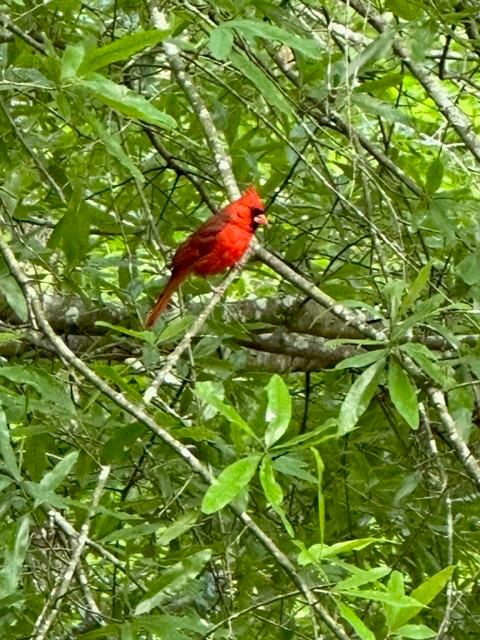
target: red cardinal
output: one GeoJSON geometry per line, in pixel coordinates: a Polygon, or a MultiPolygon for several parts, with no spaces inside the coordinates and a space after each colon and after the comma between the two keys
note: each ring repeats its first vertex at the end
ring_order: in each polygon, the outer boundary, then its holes
{"type": "Polygon", "coordinates": [[[166,308],[173,293],[186,278],[192,273],[202,276],[207,276],[220,273],[233,266],[239,261],[246,251],[258,226],[267,223],[267,219],[264,213],[264,205],[254,187],[249,187],[243,195],[207,220],[177,249],[171,264],[171,276],[165,288],[146,318],[146,328],[152,327],[160,315],[166,308]]]}

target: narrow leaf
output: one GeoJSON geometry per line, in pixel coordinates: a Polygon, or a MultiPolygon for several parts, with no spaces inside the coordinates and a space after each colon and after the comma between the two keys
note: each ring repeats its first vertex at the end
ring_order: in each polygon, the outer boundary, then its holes
{"type": "Polygon", "coordinates": [[[428,578],[411,592],[411,596],[423,604],[428,604],[440,593],[450,580],[455,569],[455,565],[449,565],[428,578]]]}
{"type": "Polygon", "coordinates": [[[347,394],[340,410],[339,419],[339,427],[338,431],[339,435],[344,435],[351,431],[355,426],[359,418],[365,411],[369,405],[371,400],[374,395],[380,381],[385,363],[385,358],[380,358],[367,369],[357,379],[353,384],[347,394]]]}
{"type": "Polygon", "coordinates": [[[197,577],[211,557],[213,553],[208,549],[204,549],[176,563],[161,573],[161,577],[153,584],[146,598],[137,604],[134,613],[135,617],[146,613],[159,606],[166,600],[172,600],[172,593],[178,592],[187,582],[197,577]]]}
{"type": "Polygon", "coordinates": [[[375,38],[372,42],[362,49],[360,53],[349,63],[348,67],[349,77],[356,76],[361,69],[371,61],[378,60],[384,56],[391,48],[394,35],[393,31],[386,30],[375,38]]]}
{"type": "Polygon", "coordinates": [[[196,387],[196,392],[199,398],[209,404],[228,420],[232,424],[237,426],[249,435],[258,440],[256,435],[249,425],[240,415],[235,408],[219,399],[217,395],[214,395],[210,389],[201,383],[196,387]]]}
{"type": "Polygon", "coordinates": [[[375,640],[375,636],[373,632],[369,630],[367,626],[363,622],[352,609],[345,604],[340,602],[338,605],[339,611],[341,615],[352,627],[361,640],[375,640]]]}
{"type": "Polygon", "coordinates": [[[477,284],[480,280],[480,256],[477,250],[471,253],[470,253],[457,265],[456,270],[458,274],[467,285],[471,286],[477,284]]]}
{"type": "Polygon", "coordinates": [[[335,590],[343,590],[357,588],[371,582],[375,582],[379,580],[390,573],[391,569],[388,567],[377,567],[372,569],[366,570],[355,568],[355,573],[347,578],[339,582],[335,586],[335,590]]]}
{"type": "Polygon", "coordinates": [[[368,352],[358,354],[347,358],[341,362],[336,365],[335,369],[339,370],[351,368],[361,368],[369,365],[375,362],[381,358],[385,356],[386,350],[384,349],[376,349],[368,352]]]}
{"type": "Polygon", "coordinates": [[[388,377],[388,386],[390,397],[395,407],[398,412],[412,429],[418,429],[419,425],[419,412],[416,388],[410,378],[393,355],[389,360],[388,377]]]}
{"type": "Polygon", "coordinates": [[[395,633],[398,637],[402,638],[406,638],[412,640],[426,640],[430,638],[436,638],[438,633],[426,625],[420,624],[415,625],[405,625],[401,627],[396,629],[395,633]]]}
{"type": "Polygon", "coordinates": [[[81,210],[73,208],[68,210],[56,225],[48,241],[48,246],[52,248],[61,247],[67,260],[68,266],[72,267],[80,263],[87,253],[89,245],[90,223],[89,208],[86,206],[81,210]]]}
{"type": "Polygon", "coordinates": [[[308,38],[297,35],[288,30],[279,27],[263,20],[245,19],[235,19],[222,24],[222,28],[235,29],[246,36],[261,37],[269,41],[276,40],[298,51],[307,57],[313,58],[317,58],[321,56],[323,52],[322,47],[312,38],[308,38]]]}
{"type": "Polygon", "coordinates": [[[298,559],[299,564],[305,565],[322,560],[322,559],[335,557],[340,554],[347,553],[354,551],[360,550],[372,544],[377,544],[385,542],[387,541],[383,539],[370,537],[344,541],[332,545],[320,544],[315,544],[306,549],[299,554],[298,559]]]}
{"type": "Polygon", "coordinates": [[[271,378],[267,386],[267,392],[268,402],[266,412],[266,420],[268,424],[265,434],[265,444],[268,449],[271,446],[281,438],[287,429],[291,418],[292,410],[292,406],[291,399],[288,388],[284,381],[278,374],[274,374],[271,378]]]}
{"type": "Polygon", "coordinates": [[[233,31],[227,27],[222,25],[212,30],[209,39],[209,47],[214,57],[220,60],[225,60],[229,55],[232,49],[234,37],[233,31]]]}
{"type": "Polygon", "coordinates": [[[4,549],[4,554],[5,558],[3,567],[0,572],[0,597],[4,598],[13,593],[17,588],[21,575],[22,569],[29,543],[29,517],[25,516],[18,522],[13,549],[4,549]]]}
{"type": "Polygon", "coordinates": [[[426,375],[430,377],[434,381],[442,388],[453,386],[456,381],[450,376],[445,368],[437,362],[438,358],[429,348],[422,344],[413,342],[401,345],[400,349],[409,355],[426,375]]]}
{"type": "Polygon", "coordinates": [[[45,474],[40,483],[41,488],[52,491],[61,484],[70,472],[77,460],[78,456],[78,451],[73,451],[65,456],[62,460],[60,460],[52,470],[45,474]]]}
{"type": "Polygon", "coordinates": [[[280,518],[288,534],[293,538],[294,536],[294,532],[292,527],[282,506],[283,498],[283,491],[281,486],[276,480],[273,466],[271,460],[268,456],[264,456],[260,469],[259,475],[263,490],[267,501],[280,518]]]}
{"type": "Polygon", "coordinates": [[[99,119],[85,111],[84,110],[83,115],[104,145],[109,155],[124,167],[134,178],[140,182],[144,182],[144,176],[133,161],[123,149],[117,135],[107,130],[99,119]]]}
{"type": "Polygon", "coordinates": [[[273,506],[281,505],[283,500],[283,492],[281,486],[277,481],[274,474],[272,463],[269,457],[265,456],[262,461],[259,474],[261,484],[268,502],[273,506]]]}
{"type": "Polygon", "coordinates": [[[14,451],[11,442],[9,429],[4,411],[0,407],[0,452],[6,469],[14,479],[19,480],[21,478],[14,451]]]}
{"type": "Polygon", "coordinates": [[[432,267],[432,262],[429,262],[421,268],[413,282],[409,286],[406,294],[402,301],[399,311],[400,316],[404,315],[406,311],[410,310],[411,308],[427,285],[429,281],[432,267]]]}
{"type": "Polygon", "coordinates": [[[210,514],[215,512],[221,509],[239,495],[242,490],[246,487],[254,475],[259,463],[261,456],[257,454],[238,460],[223,470],[208,489],[203,499],[201,509],[203,513],[210,514]]]}
{"type": "Polygon", "coordinates": [[[64,50],[61,61],[61,80],[70,80],[76,77],[79,68],[84,58],[85,52],[82,46],[78,45],[68,45],[64,50]]]}
{"type": "Polygon", "coordinates": [[[325,526],[325,499],[322,488],[323,478],[323,473],[325,469],[325,466],[320,454],[316,448],[312,447],[310,449],[315,459],[317,470],[318,481],[317,484],[317,498],[318,504],[319,526],[320,541],[323,545],[325,526]]]}
{"type": "Polygon", "coordinates": [[[3,293],[8,304],[22,322],[26,322],[28,319],[28,312],[24,294],[17,282],[12,276],[6,275],[2,275],[0,278],[0,291],[3,293]]]}
{"type": "Polygon", "coordinates": [[[197,520],[199,515],[197,511],[188,511],[182,515],[171,525],[166,528],[158,537],[157,542],[160,545],[167,545],[173,540],[184,534],[192,528],[197,520]]]}
{"type": "Polygon", "coordinates": [[[142,96],[122,85],[120,85],[97,73],[90,73],[83,79],[78,82],[78,86],[83,87],[101,102],[115,109],[128,117],[136,119],[168,129],[173,129],[177,126],[175,120],[169,115],[161,111],[142,96]]]}
{"type": "Polygon", "coordinates": [[[118,61],[128,59],[133,55],[164,40],[169,34],[168,30],[151,29],[146,31],[142,31],[126,35],[104,46],[89,50],[78,70],[78,75],[84,75],[89,72],[94,71],[118,61]]]}
{"type": "Polygon", "coordinates": [[[404,125],[405,127],[412,128],[412,125],[409,119],[405,114],[394,107],[390,102],[384,101],[361,92],[352,92],[351,97],[352,103],[356,105],[366,114],[380,117],[391,123],[398,123],[404,125]]]}
{"type": "Polygon", "coordinates": [[[444,171],[444,166],[442,161],[440,157],[436,157],[429,166],[427,171],[426,182],[426,190],[429,195],[432,195],[440,188],[443,177],[444,171]]]}
{"type": "Polygon", "coordinates": [[[232,51],[229,57],[233,65],[256,87],[267,103],[275,107],[283,113],[288,115],[292,113],[292,109],[290,104],[287,99],[278,88],[259,67],[243,55],[233,52],[232,51]]]}

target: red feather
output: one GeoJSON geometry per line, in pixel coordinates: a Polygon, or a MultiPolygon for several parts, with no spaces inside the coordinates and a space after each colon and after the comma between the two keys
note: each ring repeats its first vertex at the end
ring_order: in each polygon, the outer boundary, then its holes
{"type": "Polygon", "coordinates": [[[249,187],[241,197],[228,205],[201,225],[176,251],[171,264],[171,276],[165,288],[146,318],[146,328],[152,327],[160,315],[166,308],[173,293],[184,280],[192,273],[202,276],[218,274],[235,265],[245,253],[258,226],[267,223],[263,203],[254,187],[249,187]]]}

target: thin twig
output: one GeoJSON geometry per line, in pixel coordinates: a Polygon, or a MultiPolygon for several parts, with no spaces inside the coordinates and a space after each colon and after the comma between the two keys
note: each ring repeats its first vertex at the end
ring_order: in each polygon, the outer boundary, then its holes
{"type": "Polygon", "coordinates": [[[101,496],[110,472],[110,466],[101,466],[97,484],[95,488],[90,507],[84,523],[81,528],[78,539],[70,560],[63,574],[60,576],[35,623],[32,640],[44,640],[46,637],[60,610],[60,602],[67,592],[74,575],[87,541],[91,521],[96,512],[101,496]]]}

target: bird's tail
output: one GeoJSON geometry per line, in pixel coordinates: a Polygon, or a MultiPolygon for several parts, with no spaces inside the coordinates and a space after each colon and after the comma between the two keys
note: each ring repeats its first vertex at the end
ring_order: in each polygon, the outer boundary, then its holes
{"type": "Polygon", "coordinates": [[[188,275],[188,272],[178,271],[177,273],[173,273],[165,288],[158,298],[154,306],[148,314],[145,322],[146,328],[152,328],[157,319],[167,307],[171,297],[174,292],[188,275]]]}

